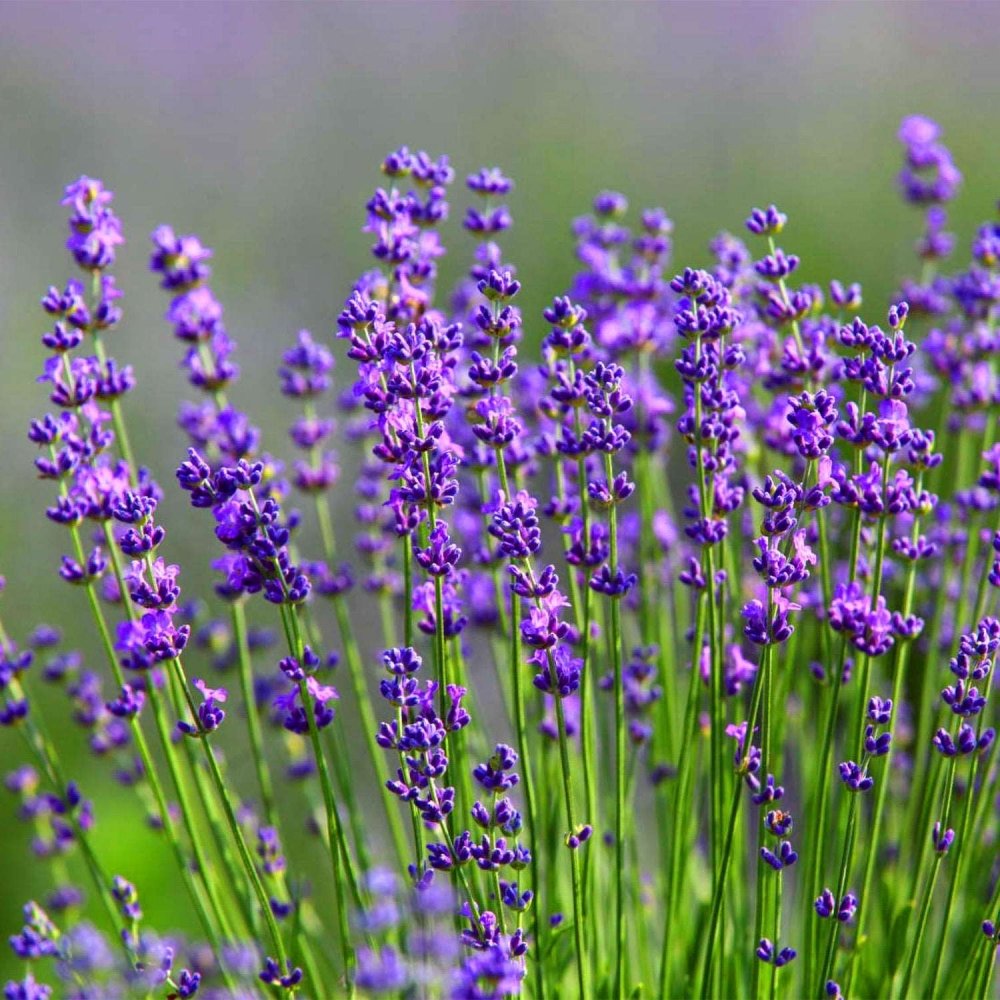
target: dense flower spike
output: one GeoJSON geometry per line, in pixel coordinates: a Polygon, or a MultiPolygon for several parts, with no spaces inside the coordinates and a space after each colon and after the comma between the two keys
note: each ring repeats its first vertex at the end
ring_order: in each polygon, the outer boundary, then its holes
{"type": "Polygon", "coordinates": [[[625,194],[603,190],[573,227],[578,272],[537,318],[520,312],[527,296],[547,292],[505,255],[515,185],[497,166],[461,174],[459,218],[449,218],[455,172],[449,160],[403,146],[388,155],[363,215],[374,266],[347,291],[335,333],[298,331],[273,358],[295,455],[285,465],[239,405],[235,348],[211,285],[213,253],[197,236],[157,227],[150,260],[196,401],[178,408],[188,454],[152,449],[152,462],[177,468],[164,490],[134,458],[126,429],[137,373],[108,356],[106,340],[124,319],[113,267],[129,247],[105,184],[84,176],[65,190],[74,277],[44,292],[40,383],[51,409],[30,424],[45,518],[68,542],[56,572],[88,606],[94,627],[77,636],[67,621],[0,631],[0,733],[13,762],[4,784],[49,891],[10,930],[10,997],[415,995],[469,997],[631,995],[641,988],[658,996],[991,996],[998,931],[995,659],[1000,648],[1000,387],[996,367],[1000,293],[1000,223],[983,221],[960,268],[946,212],[963,180],[937,124],[917,114],[902,121],[899,191],[922,215],[914,230],[917,279],[903,279],[877,324],[853,275],[806,280],[823,261],[794,253],[795,220],[771,203],[749,211],[742,237],[717,233],[702,268],[671,264],[673,225],[664,209],[631,210],[625,194]],[[150,926],[151,890],[108,831],[137,819],[148,827],[150,857],[168,851],[191,919],[165,937],[150,926]],[[169,517],[181,492],[197,511],[226,617],[191,596],[169,517]],[[437,289],[447,234],[464,230],[471,248],[450,298],[437,289]],[[110,815],[78,749],[127,790],[110,815]],[[314,836],[324,867],[307,858],[297,828],[314,836]]]}
{"type": "Polygon", "coordinates": [[[165,318],[172,326],[175,337],[186,346],[181,365],[187,372],[189,384],[212,400],[201,404],[183,403],[179,408],[177,421],[195,447],[233,462],[251,457],[258,449],[260,434],[249,422],[245,414],[234,408],[224,394],[239,377],[239,368],[231,358],[236,348],[223,323],[223,309],[207,282],[211,275],[210,260],[214,253],[195,235],[178,236],[169,225],[157,227],[151,237],[154,249],[149,262],[150,270],[159,275],[161,287],[173,296],[165,318]]]}

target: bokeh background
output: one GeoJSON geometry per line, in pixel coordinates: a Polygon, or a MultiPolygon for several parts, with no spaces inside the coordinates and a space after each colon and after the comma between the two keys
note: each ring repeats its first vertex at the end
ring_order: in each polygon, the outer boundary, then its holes
{"type": "MultiPolygon", "coordinates": [[[[83,172],[103,178],[114,189],[128,239],[116,271],[125,293],[126,321],[114,335],[113,352],[136,367],[140,387],[126,406],[136,446],[169,491],[164,513],[171,558],[183,563],[186,593],[207,593],[205,519],[191,519],[171,475],[184,446],[173,416],[186,387],[176,364],[180,352],[162,318],[166,300],[145,268],[150,230],[161,221],[199,234],[216,249],[214,287],[225,308],[244,373],[235,397],[264,429],[267,447],[280,452],[292,410],[277,392],[274,374],[281,352],[300,327],[326,339],[354,276],[369,263],[362,214],[383,154],[401,143],[451,155],[460,177],[482,164],[498,164],[516,179],[507,256],[519,267],[529,336],[542,330],[540,308],[567,284],[574,267],[568,226],[600,188],[622,189],[637,207],[662,204],[676,222],[676,263],[701,264],[709,238],[721,228],[738,229],[750,205],[776,201],[792,217],[785,245],[803,256],[805,280],[861,280],[876,319],[899,274],[909,268],[917,218],[895,197],[896,127],[903,114],[920,111],[938,119],[967,181],[951,217],[963,241],[1000,196],[1000,5],[949,3],[435,4],[8,3],[0,5],[0,566],[9,583],[0,612],[19,638],[37,622],[60,620],[70,641],[98,663],[83,599],[54,578],[65,535],[43,517],[50,486],[33,479],[26,423],[46,408],[45,392],[33,382],[41,364],[39,296],[70,274],[59,198],[64,185],[83,172]]],[[[99,819],[108,857],[141,886],[150,920],[166,927],[187,921],[171,869],[132,804],[81,751],[79,774],[101,804],[99,819]]],[[[45,892],[49,876],[27,853],[28,828],[15,820],[12,798],[0,789],[0,937],[16,930],[21,902],[45,892]]],[[[443,285],[467,266],[468,243],[453,211],[443,285]]],[[[20,743],[0,732],[2,770],[21,760],[20,743]]],[[[64,704],[50,700],[45,707],[69,740],[64,704]]],[[[349,518],[349,482],[335,505],[349,518]]],[[[1,949],[0,976],[10,968],[1,949]]]]}

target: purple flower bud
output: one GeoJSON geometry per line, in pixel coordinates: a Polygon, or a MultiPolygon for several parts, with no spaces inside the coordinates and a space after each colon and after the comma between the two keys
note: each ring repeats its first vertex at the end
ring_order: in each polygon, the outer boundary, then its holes
{"type": "Polygon", "coordinates": [[[954,842],[955,836],[955,832],[952,828],[943,829],[941,824],[938,820],[934,825],[932,832],[932,841],[935,852],[942,855],[947,853],[954,842]]]}
{"type": "Polygon", "coordinates": [[[781,232],[787,222],[787,216],[780,212],[773,204],[764,210],[754,208],[745,223],[747,230],[756,235],[775,235],[781,232]]]}

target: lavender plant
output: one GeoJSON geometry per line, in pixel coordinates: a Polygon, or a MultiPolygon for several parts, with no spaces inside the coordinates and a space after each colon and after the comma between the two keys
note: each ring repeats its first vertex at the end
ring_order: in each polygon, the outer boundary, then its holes
{"type": "Polygon", "coordinates": [[[107,353],[124,313],[112,270],[125,239],[107,187],[85,176],[66,188],[70,251],[80,275],[44,294],[43,383],[51,408],[28,429],[52,497],[45,515],[67,538],[58,574],[91,615],[93,641],[76,651],[53,622],[0,636],[0,716],[26,847],[52,876],[47,899],[27,902],[9,945],[24,967],[4,988],[8,1000],[133,997],[770,997],[993,997],[1000,908],[993,666],[1000,645],[999,222],[984,222],[960,266],[945,213],[962,180],[935,123],[915,115],[902,122],[901,195],[924,214],[915,272],[884,307],[867,310],[859,283],[797,284],[800,258],[782,247],[788,218],[774,206],[749,212],[747,242],[723,232],[701,268],[671,264],[671,223],[663,209],[644,210],[631,230],[624,196],[603,191],[573,228],[580,271],[539,318],[521,315],[522,279],[502,249],[513,182],[495,167],[470,174],[464,228],[476,240],[464,276],[448,295],[437,287],[454,172],[447,159],[399,148],[381,164],[386,181],[365,205],[374,264],[346,294],[331,337],[300,331],[283,354],[275,388],[293,403],[290,465],[274,455],[282,436],[239,409],[235,347],[210,284],[212,253],[197,236],[156,229],[149,267],[170,299],[167,315],[198,401],[179,403],[172,479],[138,461],[127,432],[136,372],[107,353]],[[154,831],[189,916],[180,928],[151,927],[131,856],[102,832],[101,768],[122,788],[123,808],[154,831]],[[215,592],[191,600],[170,557],[173,530],[208,538],[215,592]],[[163,524],[159,508],[167,490],[184,494],[197,514],[185,525],[163,524]],[[354,507],[338,477],[337,450],[359,455],[354,507]],[[97,762],[81,766],[65,721],[79,725],[97,762]]]}

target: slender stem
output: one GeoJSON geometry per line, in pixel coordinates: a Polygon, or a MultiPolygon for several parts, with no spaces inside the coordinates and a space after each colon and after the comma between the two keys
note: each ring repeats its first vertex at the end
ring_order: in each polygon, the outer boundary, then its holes
{"type": "MultiPolygon", "coordinates": [[[[287,958],[284,944],[270,905],[270,901],[261,881],[238,820],[229,797],[226,793],[226,785],[211,745],[208,734],[203,733],[201,737],[210,774],[223,808],[224,813],[247,877],[257,897],[278,960],[284,968],[287,958]]],[[[183,680],[183,669],[179,659],[174,662],[183,680]]]]}
{"type": "MultiPolygon", "coordinates": [[[[581,875],[579,857],[579,848],[571,850],[571,872],[574,918],[574,932],[576,952],[577,983],[581,997],[588,997],[588,981],[586,973],[581,875]]],[[[564,738],[566,731],[565,715],[562,699],[556,695],[555,702],[558,729],[560,733],[559,748],[564,799],[566,806],[566,820],[571,832],[575,827],[572,807],[571,774],[568,750],[568,739],[564,738]]]]}
{"type": "MultiPolygon", "coordinates": [[[[336,803],[326,757],[320,742],[312,697],[303,678],[298,682],[301,701],[306,712],[309,729],[309,735],[318,769],[326,813],[329,841],[329,849],[337,893],[339,928],[343,953],[349,966],[353,963],[353,953],[350,947],[346,908],[341,893],[341,875],[339,858],[343,860],[344,868],[343,876],[346,880],[355,905],[360,907],[362,898],[336,803]]],[[[282,615],[286,623],[291,642],[290,652],[302,662],[304,646],[298,621],[296,606],[282,606],[282,615]]]]}
{"type": "Polygon", "coordinates": [[[402,540],[403,560],[404,642],[405,646],[413,646],[413,591],[412,558],[413,536],[408,534],[402,540]]]}
{"type": "MultiPolygon", "coordinates": [[[[111,399],[109,406],[112,417],[112,423],[119,451],[133,476],[138,468],[136,464],[118,399],[111,399]]],[[[102,369],[107,369],[107,358],[102,339],[95,326],[90,329],[96,354],[102,369]]],[[[95,300],[98,296],[100,281],[99,271],[93,273],[92,295],[95,300]]]]}
{"type": "Polygon", "coordinates": [[[697,721],[700,686],[699,664],[703,642],[706,616],[704,595],[700,595],[697,603],[695,632],[684,726],[672,813],[671,850],[667,881],[659,983],[659,996],[664,997],[673,996],[671,981],[671,945],[676,946],[674,932],[678,923],[678,903],[682,894],[686,868],[683,863],[686,844],[685,835],[690,826],[691,805],[690,801],[697,743],[697,721]]]}
{"type": "Polygon", "coordinates": [[[996,942],[990,942],[983,960],[983,971],[977,988],[973,996],[980,1000],[988,1000],[993,995],[990,987],[996,963],[997,947],[996,942]]]}
{"type": "MultiPolygon", "coordinates": [[[[838,900],[842,898],[846,890],[857,833],[859,802],[859,792],[854,792],[850,798],[847,828],[842,855],[836,895],[838,900]]],[[[831,978],[832,974],[837,943],[840,930],[840,923],[833,915],[830,919],[831,924],[825,956],[821,967],[819,996],[822,996],[825,983],[831,978]]]]}
{"type": "MultiPolygon", "coordinates": [[[[851,804],[838,884],[837,898],[841,899],[846,890],[852,864],[857,835],[858,815],[858,791],[851,795],[851,804]]],[[[887,514],[884,510],[879,517],[870,602],[870,609],[874,611],[880,596],[886,551],[887,514]]],[[[863,732],[866,706],[873,657],[865,652],[862,656],[862,669],[858,689],[854,725],[852,729],[860,738],[863,732]]],[[[821,987],[830,978],[838,935],[837,921],[832,921],[834,925],[831,931],[821,978],[821,987]]],[[[892,453],[886,451],[882,462],[881,493],[884,505],[888,496],[888,484],[892,453]]],[[[860,767],[864,768],[867,763],[867,754],[862,754],[860,767]]],[[[884,774],[882,780],[886,782],[888,775],[884,774]]]]}
{"type": "MultiPolygon", "coordinates": [[[[699,995],[707,995],[711,992],[712,980],[712,962],[717,930],[722,910],[722,901],[725,893],[726,879],[732,858],[734,838],[741,799],[742,780],[748,758],[744,758],[738,767],[724,846],[722,852],[719,874],[713,895],[699,995]]],[[[770,677],[773,648],[770,643],[763,648],[761,669],[756,673],[752,690],[749,717],[747,723],[747,733],[743,748],[746,753],[752,743],[752,738],[761,704],[770,677]]]]}
{"type": "Polygon", "coordinates": [[[278,819],[275,809],[273,787],[264,749],[262,733],[254,689],[251,654],[249,646],[245,611],[243,599],[232,601],[230,608],[231,618],[238,656],[238,671],[246,715],[248,739],[253,760],[264,815],[268,825],[277,829],[278,819]]]}
{"type": "MultiPolygon", "coordinates": [[[[902,1000],[909,997],[910,984],[917,959],[920,954],[930,908],[939,871],[946,854],[934,849],[931,872],[927,878],[915,935],[912,945],[909,950],[900,990],[896,995],[902,1000]]],[[[952,757],[948,763],[944,801],[941,824],[942,832],[947,828],[950,812],[954,786],[957,758],[952,757]]]]}
{"type": "MultiPolygon", "coordinates": [[[[534,786],[534,775],[527,729],[526,709],[522,677],[520,623],[520,597],[512,591],[510,597],[511,604],[510,621],[510,670],[513,681],[513,697],[517,734],[522,764],[522,775],[529,828],[533,839],[540,841],[540,827],[537,814],[534,786]]],[[[543,948],[541,912],[541,899],[536,897],[533,908],[533,930],[537,955],[533,963],[534,977],[534,988],[539,1000],[543,1000],[545,993],[540,956],[543,948]]],[[[541,882],[536,876],[535,883],[537,897],[541,887],[541,882]]]]}
{"type": "MultiPolygon", "coordinates": [[[[169,735],[164,731],[165,721],[159,708],[156,686],[154,681],[148,685],[148,693],[164,752],[177,792],[182,814],[198,869],[198,873],[219,925],[225,932],[228,928],[225,914],[215,890],[213,878],[193,825],[193,815],[186,803],[186,791],[171,750],[169,735]]],[[[131,718],[132,732],[159,809],[163,828],[166,832],[210,941],[221,960],[218,930],[205,909],[184,858],[167,805],[137,718],[131,718]]],[[[134,486],[137,482],[137,468],[118,399],[111,399],[110,408],[118,451],[126,465],[130,482],[134,486]]],[[[103,530],[122,601],[130,620],[134,620],[134,613],[125,584],[113,534],[109,523],[104,521],[103,530]]],[[[95,614],[116,682],[120,686],[125,683],[91,583],[87,586],[92,610],[95,614]]],[[[89,329],[101,368],[107,367],[107,358],[96,322],[89,329]]],[[[94,269],[91,275],[91,298],[96,302],[100,295],[101,283],[100,270],[94,269]]],[[[78,530],[73,528],[74,542],[81,563],[83,552],[78,530]]],[[[60,481],[60,488],[65,496],[65,482],[60,481]]],[[[64,363],[69,364],[64,354],[64,363]]]]}
{"type": "MultiPolygon", "coordinates": [[[[781,937],[782,886],[783,881],[781,871],[775,873],[775,900],[773,933],[774,948],[778,948],[781,937]]],[[[770,1000],[776,1000],[776,989],[777,965],[772,962],[770,970],[770,987],[769,994],[770,1000]]]]}
{"type": "Polygon", "coordinates": [[[712,900],[705,954],[701,975],[701,986],[695,995],[700,996],[708,996],[712,994],[713,961],[714,948],[721,911],[723,895],[730,863],[732,858],[732,850],[742,796],[742,780],[738,776],[734,784],[725,841],[722,854],[720,870],[712,900]]]}
{"type": "MultiPolygon", "coordinates": [[[[841,692],[843,688],[842,676],[846,657],[847,641],[845,636],[840,643],[840,653],[838,665],[831,669],[827,678],[829,689],[829,697],[823,733],[823,743],[818,765],[817,818],[817,834],[813,848],[812,863],[803,902],[803,926],[808,929],[814,927],[812,916],[812,901],[819,885],[823,866],[829,810],[829,788],[833,767],[833,753],[841,692]]],[[[811,945],[807,948],[805,978],[806,983],[812,982],[812,961],[818,943],[816,932],[808,932],[811,945]]]]}
{"type": "MultiPolygon", "coordinates": [[[[861,947],[866,943],[865,926],[874,902],[871,898],[875,868],[879,860],[879,842],[883,832],[883,817],[890,782],[893,745],[891,742],[882,767],[882,778],[877,782],[875,806],[871,826],[871,841],[867,850],[857,917],[856,944],[851,959],[851,979],[861,947]]],[[[895,650],[892,672],[892,703],[897,716],[901,709],[902,687],[911,641],[900,641],[895,650]]],[[[912,611],[916,580],[917,560],[910,559],[907,571],[902,612],[903,619],[908,618],[912,611]]],[[[916,544],[920,531],[920,518],[915,516],[911,530],[911,542],[916,544]]],[[[922,474],[917,477],[916,494],[922,492],[922,474]]]]}
{"type": "MultiPolygon", "coordinates": [[[[763,710],[761,720],[761,752],[760,773],[766,781],[773,754],[772,735],[774,727],[773,676],[773,655],[770,641],[765,647],[760,670],[762,687],[763,710]]],[[[755,822],[757,833],[756,886],[755,909],[754,944],[764,936],[769,892],[769,882],[767,876],[767,866],[761,853],[765,835],[763,810],[759,810],[755,822]]],[[[755,999],[759,996],[760,980],[760,961],[754,961],[751,974],[752,995],[755,999]]],[[[773,590],[767,587],[767,622],[771,623],[773,612],[773,590]]],[[[754,732],[748,723],[748,746],[754,732]]]]}

